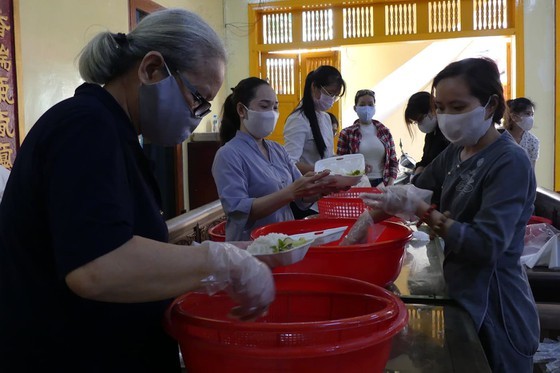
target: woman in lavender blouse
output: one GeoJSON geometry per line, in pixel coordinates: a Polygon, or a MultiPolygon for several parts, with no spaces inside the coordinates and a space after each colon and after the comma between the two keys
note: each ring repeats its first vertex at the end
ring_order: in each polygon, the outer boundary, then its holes
{"type": "Polygon", "coordinates": [[[248,240],[253,229],[268,224],[295,219],[289,205],[293,200],[302,209],[307,208],[322,195],[335,191],[332,180],[324,179],[328,172],[316,173],[310,172],[303,177],[281,144],[265,139],[274,130],[278,117],[278,101],[275,92],[267,82],[258,78],[253,77],[242,80],[224,102],[220,131],[220,137],[223,145],[216,154],[212,168],[212,172],[223,208],[227,216],[226,231],[226,241],[248,240]]]}

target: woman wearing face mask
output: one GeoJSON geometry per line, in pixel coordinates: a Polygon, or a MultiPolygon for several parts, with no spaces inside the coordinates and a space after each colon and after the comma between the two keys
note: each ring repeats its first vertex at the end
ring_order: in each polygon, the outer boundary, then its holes
{"type": "Polygon", "coordinates": [[[536,181],[529,159],[508,132],[500,134],[494,126],[503,116],[505,105],[499,70],[493,61],[481,58],[472,58],[451,63],[434,78],[433,85],[438,122],[443,134],[453,143],[430,163],[415,181],[415,186],[435,192],[430,205],[419,198],[420,192],[412,185],[391,187],[383,195],[366,195],[366,204],[380,208],[389,214],[412,214],[428,225],[445,243],[443,270],[449,293],[471,316],[493,372],[533,372],[532,357],[539,344],[539,322],[535,304],[525,271],[519,261],[524,245],[525,227],[532,213],[536,192],[536,181]]]}
{"type": "Polygon", "coordinates": [[[283,132],[286,150],[299,169],[303,173],[313,171],[315,161],[334,156],[334,140],[331,120],[327,112],[343,94],[346,86],[339,71],[332,66],[324,65],[309,73],[306,78],[303,97],[300,103],[287,119],[283,132]]]}
{"type": "Polygon", "coordinates": [[[398,169],[398,165],[393,138],[388,128],[378,121],[373,119],[375,112],[375,93],[367,89],[357,91],[355,98],[355,104],[354,108],[359,118],[355,121],[353,125],[342,130],[339,136],[337,154],[342,155],[360,153],[364,155],[366,166],[366,174],[372,187],[392,185],[397,175],[398,169]]]}
{"type": "MultiPolygon", "coordinates": [[[[290,157],[303,175],[314,170],[314,166],[316,161],[334,156],[334,139],[331,120],[327,112],[344,93],[346,85],[339,71],[333,66],[323,65],[312,71],[306,77],[303,95],[301,102],[287,118],[283,132],[285,142],[284,146],[290,157]]],[[[302,210],[292,202],[291,207],[295,218],[299,219],[317,213],[312,209],[302,210]]]]}
{"type": "Polygon", "coordinates": [[[273,223],[295,219],[288,204],[293,201],[302,209],[306,209],[323,194],[333,191],[328,183],[321,181],[329,172],[315,174],[311,172],[303,177],[290,158],[286,151],[280,144],[263,139],[274,131],[278,116],[278,100],[274,91],[266,81],[253,77],[242,80],[233,90],[224,103],[220,135],[223,145],[216,154],[212,170],[222,205],[227,216],[226,233],[226,240],[230,241],[249,240],[251,231],[258,227],[273,223]]]}
{"type": "Polygon", "coordinates": [[[414,171],[415,175],[421,173],[428,164],[448,146],[449,142],[442,133],[437,124],[437,118],[433,108],[433,98],[430,93],[422,91],[414,94],[409,98],[404,114],[405,118],[405,122],[410,135],[413,137],[412,128],[413,124],[417,124],[420,131],[425,134],[423,153],[421,161],[417,162],[414,171]]]}
{"type": "Polygon", "coordinates": [[[87,82],[77,88],[74,96],[59,103],[47,111],[28,133],[19,151],[0,205],[0,359],[0,372],[56,371],[62,372],[180,372],[177,344],[163,330],[163,314],[172,298],[195,289],[214,291],[225,288],[239,305],[231,314],[242,319],[258,317],[274,298],[274,287],[270,270],[246,252],[228,244],[205,243],[197,247],[167,244],[168,230],[162,215],[156,182],[138,141],[139,134],[154,143],[168,145],[181,143],[209,111],[210,104],[223,82],[226,54],[221,38],[197,15],[181,9],[167,9],[147,15],[129,35],[102,32],[85,46],[79,60],[80,75],[87,82]]]}
{"type": "Polygon", "coordinates": [[[540,143],[537,137],[530,132],[533,126],[534,112],[535,106],[532,101],[523,97],[522,97],[506,101],[507,107],[506,115],[504,119],[504,127],[513,137],[520,146],[526,150],[532,165],[534,168],[539,155],[539,149],[540,143]]]}

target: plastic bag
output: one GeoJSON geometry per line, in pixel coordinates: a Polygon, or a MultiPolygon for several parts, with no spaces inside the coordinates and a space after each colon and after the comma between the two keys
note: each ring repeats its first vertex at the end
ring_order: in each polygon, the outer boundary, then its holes
{"type": "Polygon", "coordinates": [[[521,263],[526,265],[527,267],[532,268],[535,266],[547,266],[552,269],[560,268],[560,247],[559,243],[560,231],[551,225],[544,223],[527,225],[526,229],[524,243],[524,249],[521,258],[521,263]]]}
{"type": "Polygon", "coordinates": [[[367,243],[376,241],[385,229],[385,226],[381,224],[376,224],[373,220],[368,210],[365,210],[358,218],[347,234],[339,244],[339,245],[343,246],[367,243]]]}
{"type": "Polygon", "coordinates": [[[560,337],[556,340],[545,338],[542,343],[540,343],[537,351],[533,359],[535,364],[540,363],[546,363],[547,372],[560,372],[560,337]]]}

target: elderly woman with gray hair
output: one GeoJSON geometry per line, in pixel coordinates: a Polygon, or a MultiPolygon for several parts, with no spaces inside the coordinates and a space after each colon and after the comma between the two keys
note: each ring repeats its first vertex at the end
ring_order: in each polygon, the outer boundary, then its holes
{"type": "Polygon", "coordinates": [[[55,105],[40,118],[25,138],[11,173],[0,210],[0,371],[113,372],[180,372],[177,344],[162,329],[162,316],[171,299],[183,293],[197,289],[213,292],[224,288],[240,306],[232,310],[232,316],[250,320],[262,314],[274,298],[274,287],[270,270],[243,250],[228,244],[211,243],[193,247],[168,244],[168,230],[161,212],[159,190],[138,140],[139,134],[155,144],[173,145],[182,143],[209,111],[210,104],[223,82],[226,59],[223,43],[214,31],[197,15],[181,9],[167,9],[150,14],[129,34],[99,33],[82,51],[79,62],[80,73],[86,83],[77,88],[74,96],[55,105]]]}

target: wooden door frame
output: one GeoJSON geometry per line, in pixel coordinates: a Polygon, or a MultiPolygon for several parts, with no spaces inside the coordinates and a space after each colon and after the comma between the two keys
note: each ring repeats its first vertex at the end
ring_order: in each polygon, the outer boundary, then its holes
{"type": "MultiPolygon", "coordinates": [[[[274,80],[269,82],[276,91],[279,103],[279,111],[282,104],[293,103],[293,109],[297,106],[301,99],[300,78],[300,58],[299,54],[290,53],[282,54],[272,54],[264,52],[259,53],[259,58],[260,64],[259,69],[260,77],[265,80],[269,78],[266,63],[268,59],[281,58],[290,59],[294,61],[293,78],[293,93],[291,94],[280,93],[276,87],[274,87],[274,80]]],[[[281,144],[284,144],[283,135],[281,134],[286,120],[290,113],[280,112],[282,114],[287,114],[284,116],[280,116],[277,124],[272,134],[267,137],[267,139],[275,141],[281,144]]]]}
{"type": "Polygon", "coordinates": [[[136,13],[138,10],[143,12],[147,14],[151,13],[157,10],[163,9],[164,7],[157,3],[153,1],[149,0],[129,0],[129,31],[136,27],[137,23],[136,13]]]}
{"type": "MultiPolygon", "coordinates": [[[[322,56],[334,55],[337,63],[331,65],[341,71],[341,54],[339,50],[318,50],[316,51],[312,50],[300,54],[300,68],[302,81],[301,88],[300,97],[304,96],[303,95],[303,91],[306,75],[307,75],[302,68],[304,59],[321,57],[322,56]]],[[[333,106],[337,107],[336,108],[334,114],[339,122],[339,129],[342,122],[341,119],[342,110],[341,108],[340,101],[337,101],[333,106]]],[[[330,109],[331,110],[327,110],[331,112],[334,110],[330,109]]]]}

